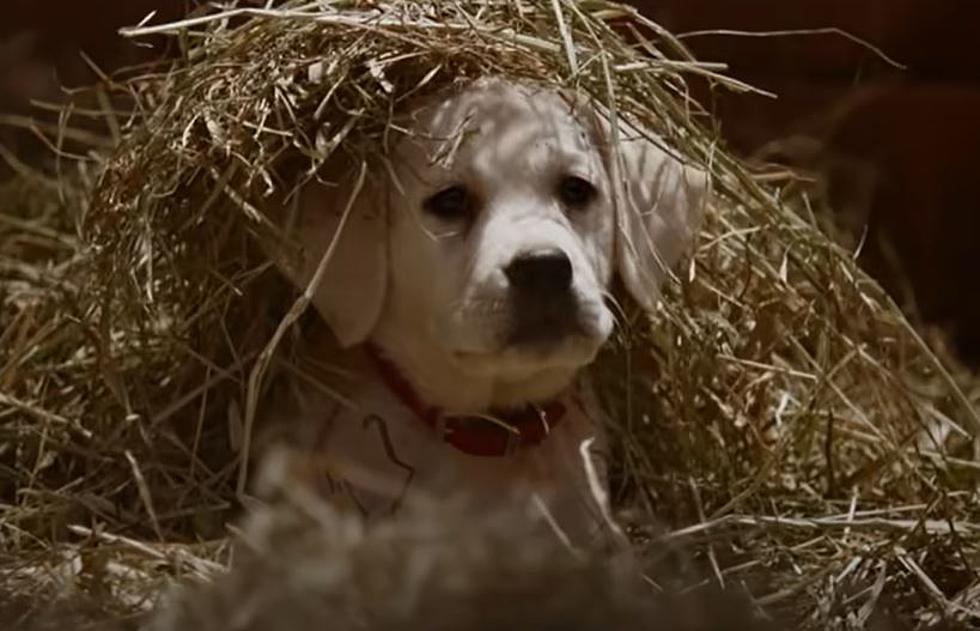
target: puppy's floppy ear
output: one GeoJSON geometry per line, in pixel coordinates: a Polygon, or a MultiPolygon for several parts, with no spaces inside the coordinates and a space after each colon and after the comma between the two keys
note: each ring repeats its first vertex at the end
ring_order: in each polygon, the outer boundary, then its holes
{"type": "Polygon", "coordinates": [[[710,183],[708,175],[702,170],[683,163],[621,120],[617,126],[617,133],[613,135],[611,125],[603,119],[608,149],[607,156],[616,216],[615,254],[618,271],[627,289],[643,308],[651,310],[656,306],[662,284],[670,274],[670,269],[694,242],[702,220],[710,183]]]}
{"type": "Polygon", "coordinates": [[[329,249],[334,248],[327,259],[318,285],[312,289],[312,304],[330,327],[341,346],[348,347],[367,340],[380,316],[384,301],[387,282],[387,218],[382,196],[368,184],[358,191],[346,187],[339,189],[312,180],[304,185],[287,208],[278,209],[278,222],[284,233],[276,246],[264,244],[275,264],[300,290],[306,290],[329,249]]]}

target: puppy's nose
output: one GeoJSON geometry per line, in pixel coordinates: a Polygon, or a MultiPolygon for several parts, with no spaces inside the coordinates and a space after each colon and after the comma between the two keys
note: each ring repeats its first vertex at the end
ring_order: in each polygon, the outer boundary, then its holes
{"type": "Polygon", "coordinates": [[[520,254],[511,261],[504,270],[506,276],[514,289],[536,292],[565,292],[572,286],[573,271],[571,262],[566,254],[560,250],[554,249],[520,254]]]}

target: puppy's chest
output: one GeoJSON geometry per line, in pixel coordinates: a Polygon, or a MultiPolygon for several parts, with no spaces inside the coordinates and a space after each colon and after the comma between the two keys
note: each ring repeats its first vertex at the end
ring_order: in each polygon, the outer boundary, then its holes
{"type": "Polygon", "coordinates": [[[463,493],[472,495],[482,503],[508,501],[521,494],[534,493],[563,513],[569,505],[589,505],[588,468],[582,454],[582,444],[592,438],[593,449],[602,449],[601,420],[591,390],[587,385],[577,384],[560,399],[566,413],[540,444],[518,448],[513,453],[497,456],[475,456],[462,451],[439,436],[436,430],[423,422],[381,383],[367,382],[356,392],[351,406],[326,400],[305,409],[303,422],[313,424],[312,442],[304,447],[316,456],[318,483],[323,492],[353,505],[370,517],[390,513],[413,495],[436,498],[463,493]]]}

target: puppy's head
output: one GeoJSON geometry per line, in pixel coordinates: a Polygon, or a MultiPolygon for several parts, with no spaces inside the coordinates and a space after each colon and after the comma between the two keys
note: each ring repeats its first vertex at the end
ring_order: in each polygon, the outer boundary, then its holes
{"type": "Polygon", "coordinates": [[[611,330],[614,321],[603,299],[610,278],[614,217],[602,156],[588,130],[576,120],[576,114],[557,93],[500,84],[480,85],[416,113],[410,126],[417,132],[400,145],[393,158],[396,181],[391,226],[391,305],[399,320],[416,317],[459,362],[461,369],[521,379],[547,367],[576,367],[590,361],[611,330]]]}
{"type": "Polygon", "coordinates": [[[614,319],[605,297],[615,270],[641,305],[652,308],[668,269],[690,243],[697,226],[706,185],[704,174],[677,161],[635,130],[621,124],[614,130],[589,106],[557,91],[496,81],[480,81],[461,92],[420,107],[404,120],[405,133],[387,155],[387,168],[368,177],[362,187],[343,187],[332,194],[315,185],[304,192],[300,205],[298,238],[306,248],[303,257],[279,256],[279,262],[298,284],[308,284],[331,243],[334,247],[313,300],[342,343],[352,345],[373,336],[383,343],[434,350],[463,373],[514,382],[550,372],[570,377],[575,369],[591,361],[612,330],[614,319]]]}

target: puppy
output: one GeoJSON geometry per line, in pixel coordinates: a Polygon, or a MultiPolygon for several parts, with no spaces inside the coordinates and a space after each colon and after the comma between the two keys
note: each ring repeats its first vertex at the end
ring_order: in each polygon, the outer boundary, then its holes
{"type": "Polygon", "coordinates": [[[583,99],[552,89],[498,80],[480,80],[455,93],[421,104],[396,123],[384,166],[368,176],[355,172],[340,186],[308,184],[292,206],[273,213],[297,247],[280,244],[269,252],[289,279],[304,290],[340,345],[355,352],[360,381],[345,402],[307,390],[297,414],[314,433],[306,442],[320,464],[324,491],[341,495],[370,517],[391,513],[411,493],[439,495],[465,488],[490,504],[529,492],[571,538],[587,538],[610,522],[602,488],[603,418],[582,368],[593,360],[615,325],[607,294],[615,273],[643,308],[655,307],[659,287],[696,233],[708,186],[707,175],[667,154],[652,138],[623,123],[614,128],[583,99]]]}

